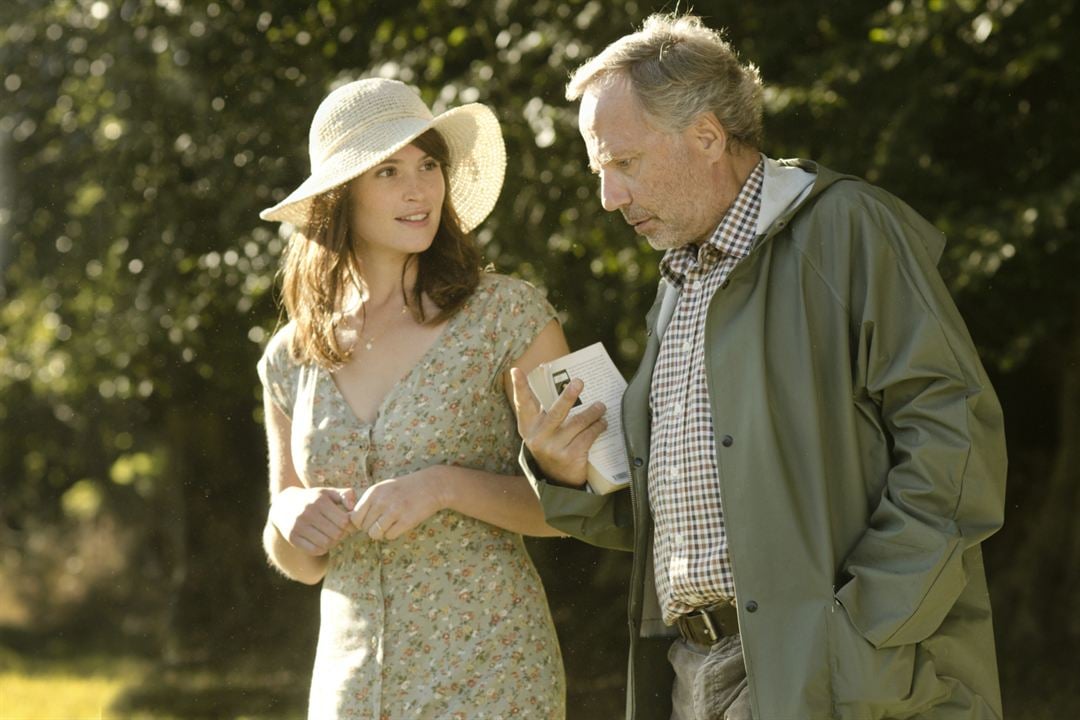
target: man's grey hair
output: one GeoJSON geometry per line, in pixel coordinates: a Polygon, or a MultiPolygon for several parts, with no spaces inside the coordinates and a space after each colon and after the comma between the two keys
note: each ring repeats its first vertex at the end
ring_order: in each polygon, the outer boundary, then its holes
{"type": "Polygon", "coordinates": [[[646,19],[640,31],[622,37],[577,69],[568,83],[566,94],[567,100],[576,101],[593,85],[622,77],[628,78],[637,99],[658,128],[671,132],[679,132],[690,126],[699,114],[709,111],[713,112],[728,135],[736,143],[756,150],[762,146],[762,84],[758,69],[751,63],[743,64],[719,31],[707,27],[695,15],[653,14],[646,19]]]}

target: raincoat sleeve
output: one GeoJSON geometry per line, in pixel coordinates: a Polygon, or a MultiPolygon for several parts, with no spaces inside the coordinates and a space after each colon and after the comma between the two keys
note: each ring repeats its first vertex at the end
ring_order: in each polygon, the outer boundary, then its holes
{"type": "Polygon", "coordinates": [[[542,505],[547,523],[551,526],[585,542],[605,548],[630,551],[633,547],[633,518],[629,492],[625,491],[599,495],[585,491],[549,483],[523,443],[519,461],[524,473],[533,487],[542,505]]]}
{"type": "Polygon", "coordinates": [[[892,462],[879,503],[871,512],[868,528],[845,560],[836,596],[863,637],[879,648],[923,641],[938,628],[967,583],[965,552],[995,532],[1003,523],[1006,456],[1001,408],[963,322],[935,266],[944,243],[940,233],[899,200],[878,197],[852,219],[852,232],[860,237],[856,274],[864,279],[853,291],[850,308],[857,351],[856,403],[872,416],[890,445],[892,462]]]}

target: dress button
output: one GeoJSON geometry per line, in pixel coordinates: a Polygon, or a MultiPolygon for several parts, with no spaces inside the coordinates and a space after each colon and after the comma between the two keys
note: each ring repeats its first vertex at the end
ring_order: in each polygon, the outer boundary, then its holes
{"type": "Polygon", "coordinates": [[[721,442],[724,447],[731,447],[734,441],[732,436],[728,435],[724,435],[721,442]]]}
{"type": "Polygon", "coordinates": [[[634,457],[633,462],[634,467],[638,468],[643,467],[644,463],[643,459],[639,457],[634,457]]]}
{"type": "Polygon", "coordinates": [[[758,603],[753,600],[749,600],[745,606],[746,611],[752,613],[757,611],[758,607],[758,603]]]}

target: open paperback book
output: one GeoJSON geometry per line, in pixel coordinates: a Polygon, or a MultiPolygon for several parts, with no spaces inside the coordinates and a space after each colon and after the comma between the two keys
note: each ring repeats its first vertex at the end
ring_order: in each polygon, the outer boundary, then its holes
{"type": "Polygon", "coordinates": [[[544,409],[548,410],[572,378],[580,378],[584,384],[582,392],[571,411],[571,416],[580,408],[598,401],[605,405],[606,430],[600,435],[589,450],[587,476],[588,485],[594,493],[605,494],[627,487],[631,479],[621,425],[621,399],[627,384],[601,343],[595,343],[570,354],[542,364],[528,374],[529,384],[544,409]]]}

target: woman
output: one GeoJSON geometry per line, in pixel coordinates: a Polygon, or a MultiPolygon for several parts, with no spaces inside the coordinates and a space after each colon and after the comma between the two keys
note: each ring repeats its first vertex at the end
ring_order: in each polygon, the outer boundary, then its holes
{"type": "Polygon", "coordinates": [[[434,118],[417,94],[397,81],[369,79],[347,84],[327,96],[315,114],[310,137],[312,176],[283,201],[260,216],[296,225],[283,264],[283,300],[291,321],[273,336],[260,363],[270,455],[271,503],[263,539],[269,558],[288,577],[311,584],[322,581],[321,624],[310,696],[309,718],[564,718],[565,682],[561,656],[540,580],[524,548],[520,534],[552,535],[536,498],[515,467],[519,442],[509,401],[509,367],[528,369],[568,351],[553,309],[532,286],[512,278],[480,272],[480,254],[468,233],[488,215],[501,188],[506,154],[495,114],[480,104],[462,106],[434,118]]]}

